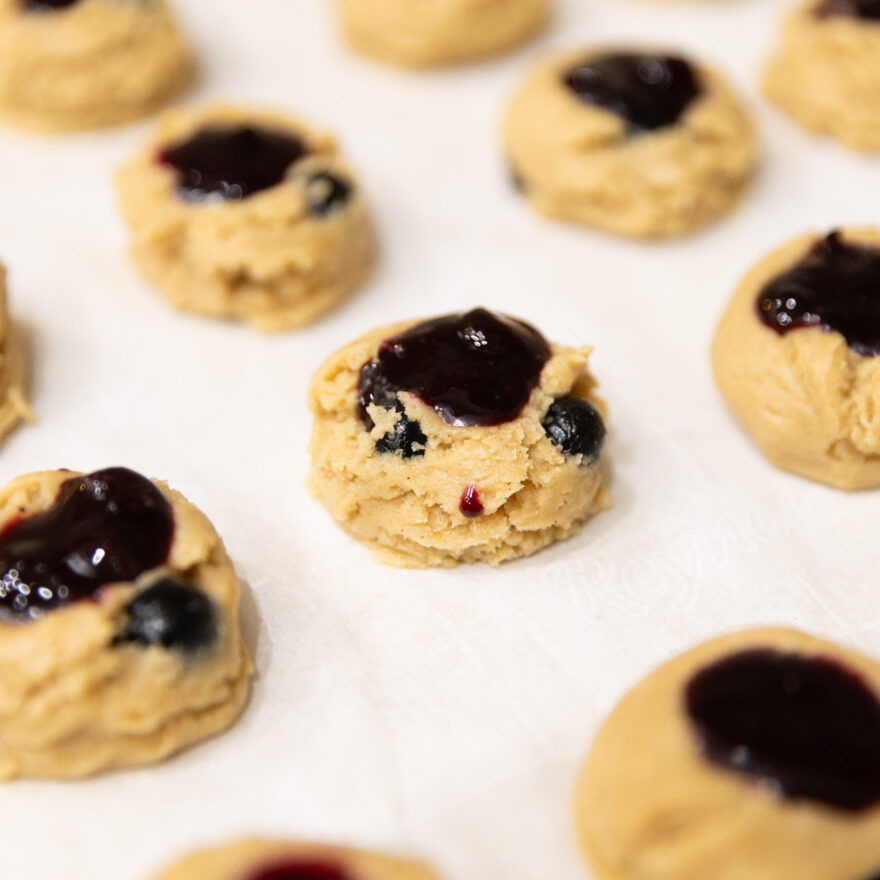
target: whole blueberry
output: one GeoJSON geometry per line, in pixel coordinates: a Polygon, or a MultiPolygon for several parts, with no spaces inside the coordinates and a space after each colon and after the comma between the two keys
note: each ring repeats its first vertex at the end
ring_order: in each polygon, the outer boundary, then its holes
{"type": "Polygon", "coordinates": [[[212,600],[202,591],[190,585],[166,576],[136,595],[127,607],[128,622],[120,641],[137,643],[146,646],[160,646],[164,648],[191,651],[208,645],[214,641],[217,635],[217,614],[212,600]]]}
{"type": "Polygon", "coordinates": [[[601,414],[589,401],[572,395],[567,395],[554,400],[547,412],[542,424],[549,439],[566,455],[582,455],[584,463],[589,464],[598,459],[604,444],[606,429],[601,414]]]}
{"type": "Polygon", "coordinates": [[[331,172],[322,171],[312,174],[305,182],[307,207],[310,214],[317,217],[325,217],[335,209],[343,207],[349,200],[352,190],[352,185],[331,172]]]}

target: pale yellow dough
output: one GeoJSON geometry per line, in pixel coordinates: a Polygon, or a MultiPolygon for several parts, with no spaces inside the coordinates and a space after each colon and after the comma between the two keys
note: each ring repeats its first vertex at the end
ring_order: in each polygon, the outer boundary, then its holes
{"type": "Polygon", "coordinates": [[[312,860],[337,865],[350,874],[350,880],[436,880],[435,876],[428,868],[417,862],[341,847],[289,841],[254,839],[246,840],[198,852],[184,859],[160,874],[155,880],[252,880],[257,872],[288,860],[312,860]]]}
{"type": "Polygon", "coordinates": [[[756,166],[756,141],[752,124],[741,106],[718,75],[705,67],[694,68],[703,89],[675,124],[653,131],[627,135],[625,121],[613,112],[585,103],[563,83],[567,71],[609,51],[595,49],[566,54],[536,68],[517,92],[508,109],[504,125],[504,140],[508,161],[533,207],[547,216],[592,227],[618,235],[636,238],[664,238],[686,234],[732,210],[756,166]]]}
{"type": "Polygon", "coordinates": [[[763,80],[763,89],[766,96],[810,132],[832,136],[855,150],[880,151],[880,103],[877,98],[880,93],[880,22],[838,15],[819,18],[815,13],[817,2],[811,1],[792,14],[785,24],[781,46],[767,68],[763,80]]]}
{"type": "Polygon", "coordinates": [[[586,365],[590,349],[555,346],[526,407],[514,421],[491,427],[449,426],[433,409],[406,391],[399,395],[408,416],[418,422],[429,441],[424,456],[408,458],[375,451],[375,441],[392,429],[397,417],[392,411],[369,407],[375,426],[369,433],[356,414],[358,374],[362,366],[374,358],[382,341],[417,323],[404,322],[372,331],[333,354],[313,376],[308,399],[314,421],[310,447],[312,462],[309,485],[314,495],[352,536],[368,546],[379,561],[400,567],[454,566],[460,563],[486,562],[493,565],[531,554],[576,532],[589,516],[609,505],[599,462],[583,463],[580,456],[564,456],[546,436],[541,422],[554,398],[570,394],[590,400],[604,415],[605,405],[594,395],[595,382],[586,365]],[[464,516],[459,507],[463,491],[474,484],[486,511],[474,520],[464,516]]]}
{"type": "Polygon", "coordinates": [[[0,118],[24,127],[46,131],[63,131],[98,128],[122,123],[148,115],[184,88],[191,81],[193,66],[190,52],[164,0],[82,0],[69,7],[43,12],[25,11],[20,0],[0,0],[0,118]]]}
{"type": "Polygon", "coordinates": [[[378,59],[401,66],[416,68],[453,64],[501,53],[533,37],[544,27],[549,17],[549,0],[398,0],[339,0],[339,7],[346,36],[355,48],[378,59]]]}
{"type": "MultiPolygon", "coordinates": [[[[168,566],[145,574],[136,582],[108,586],[99,602],[81,601],[53,611],[32,623],[0,622],[0,780],[16,777],[76,778],[112,769],[154,762],[227,728],[238,717],[248,697],[251,668],[238,627],[239,582],[222,542],[205,516],[178,492],[154,480],[172,506],[175,526],[168,566]],[[125,617],[125,607],[136,592],[164,574],[179,575],[212,598],[219,614],[218,641],[194,655],[161,648],[113,643],[125,617]]],[[[63,482],[78,474],[59,471],[45,471],[18,477],[0,491],[0,524],[50,508],[63,482]]]]}
{"type": "Polygon", "coordinates": [[[874,807],[858,812],[836,810],[817,802],[784,799],[748,777],[709,763],[700,754],[698,741],[683,711],[683,688],[694,673],[729,654],[757,647],[834,659],[855,671],[880,698],[880,665],[852,651],[793,630],[765,629],[747,631],[716,639],[682,655],[647,677],[623,699],[601,728],[593,744],[578,783],[575,804],[577,829],[584,852],[598,880],[869,880],[880,868],[880,809],[874,807]]]}
{"type": "Polygon", "coordinates": [[[0,441],[4,438],[22,421],[33,421],[33,415],[26,398],[24,388],[26,359],[21,331],[10,319],[7,304],[6,269],[0,264],[0,441]]]}
{"type": "MultiPolygon", "coordinates": [[[[732,410],[766,457],[777,467],[841,489],[854,490],[880,487],[880,356],[866,357],[851,350],[841,334],[816,328],[800,328],[781,336],[761,322],[756,312],[756,299],[765,285],[797,263],[822,236],[807,233],[765,257],[742,281],[721,321],[711,349],[716,381],[732,410]]],[[[880,232],[868,229],[843,230],[843,239],[880,248],[880,232]]]]}
{"type": "Polygon", "coordinates": [[[263,332],[276,332],[308,324],[337,305],[363,283],[373,263],[375,247],[373,229],[366,203],[333,139],[286,114],[235,107],[219,106],[196,111],[170,112],[161,118],[156,133],[116,175],[122,211],[132,233],[132,256],[145,278],[157,286],[176,308],[217,317],[244,320],[263,332]],[[177,194],[175,171],[157,162],[158,151],[192,135],[205,125],[260,125],[303,138],[310,153],[292,165],[282,183],[238,201],[225,201],[218,197],[196,205],[177,194]],[[305,182],[315,172],[330,172],[353,186],[349,202],[323,217],[312,217],[307,210],[305,182]]]}

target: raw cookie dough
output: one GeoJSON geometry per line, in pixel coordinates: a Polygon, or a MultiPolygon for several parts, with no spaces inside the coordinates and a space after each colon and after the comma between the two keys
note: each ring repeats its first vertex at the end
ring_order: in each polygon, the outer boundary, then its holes
{"type": "Polygon", "coordinates": [[[622,700],[599,731],[579,780],[576,797],[576,823],[584,852],[599,880],[867,880],[880,874],[880,664],[852,651],[793,630],[763,629],[728,635],[697,647],[648,676],[622,700]]]}
{"type": "Polygon", "coordinates": [[[880,91],[880,6],[873,0],[811,0],[790,16],[785,25],[781,46],[765,72],[763,86],[765,95],[809,131],[834,137],[853,149],[880,151],[880,102],[876,99],[880,91]]]}
{"type": "Polygon", "coordinates": [[[239,582],[221,541],[206,517],[176,491],[121,467],[85,475],[59,469],[20,476],[0,491],[0,749],[0,780],[19,776],[52,778],[79,777],[110,769],[153,762],[227,728],[240,713],[248,695],[251,667],[243,645],[238,622],[239,582]]]}
{"type": "Polygon", "coordinates": [[[591,349],[550,346],[535,329],[521,322],[479,309],[419,323],[404,322],[372,331],[333,354],[313,376],[308,400],[313,414],[311,491],[350,534],[371,548],[379,561],[403,567],[444,566],[484,561],[494,565],[531,553],[575,533],[587,517],[609,504],[599,463],[605,435],[604,406],[594,393],[595,382],[586,365],[591,349]]]}
{"type": "Polygon", "coordinates": [[[164,0],[0,0],[0,117],[20,126],[47,131],[62,131],[97,128],[117,124],[148,115],[184,88],[191,79],[193,66],[189,50],[164,0]]]}
{"type": "Polygon", "coordinates": [[[381,0],[338,0],[345,33],[350,43],[360,51],[384,61],[407,67],[419,68],[462,62],[503,52],[529,39],[543,28],[549,17],[548,0],[381,0]]]}
{"type": "Polygon", "coordinates": [[[4,438],[22,421],[33,421],[33,416],[24,393],[25,356],[23,343],[19,329],[10,321],[7,304],[6,270],[0,263],[0,441],[4,438]]]}
{"type": "Polygon", "coordinates": [[[779,468],[846,490],[880,487],[880,232],[870,229],[849,229],[826,236],[806,234],[768,255],[743,279],[720,323],[711,350],[716,380],[730,407],[764,455],[779,468]]]}
{"type": "Polygon", "coordinates": [[[436,880],[435,875],[419,863],[346,848],[294,842],[252,839],[199,852],[184,859],[158,876],[155,880],[436,880]]]}
{"type": "Polygon", "coordinates": [[[133,235],[133,258],[146,279],[154,283],[177,308],[218,317],[245,320],[261,331],[279,331],[307,324],[335,306],[363,282],[371,267],[375,247],[370,217],[361,192],[332,139],[285,114],[233,107],[215,107],[203,110],[174,112],[161,117],[157,133],[117,175],[122,210],[133,235]]]}
{"type": "Polygon", "coordinates": [[[593,49],[569,54],[538,67],[515,95],[506,115],[504,134],[507,155],[516,183],[533,206],[545,215],[633,238],[662,238],[685,234],[730,211],[752,174],[757,159],[753,125],[717,73],[677,56],[593,49]]]}

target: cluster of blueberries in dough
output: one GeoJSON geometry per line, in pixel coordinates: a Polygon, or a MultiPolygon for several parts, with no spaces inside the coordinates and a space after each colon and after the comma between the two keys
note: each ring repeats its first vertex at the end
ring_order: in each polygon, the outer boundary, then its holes
{"type": "Polygon", "coordinates": [[[65,480],[52,506],[42,512],[10,521],[0,534],[0,621],[35,621],[45,614],[75,602],[100,601],[101,589],[110,584],[139,582],[142,586],[128,604],[116,638],[118,644],[158,645],[169,649],[192,650],[210,645],[216,634],[216,612],[211,599],[196,587],[165,571],[174,529],[171,505],[151,481],[128,469],[116,467],[65,480]]]}

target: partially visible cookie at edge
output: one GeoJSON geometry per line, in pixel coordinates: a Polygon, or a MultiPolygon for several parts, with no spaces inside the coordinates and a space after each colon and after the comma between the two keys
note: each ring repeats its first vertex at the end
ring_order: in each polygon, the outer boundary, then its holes
{"type": "Polygon", "coordinates": [[[10,317],[8,306],[8,298],[5,267],[0,263],[0,443],[21,421],[34,421],[33,415],[25,394],[26,368],[26,357],[25,344],[21,330],[10,317]]]}

